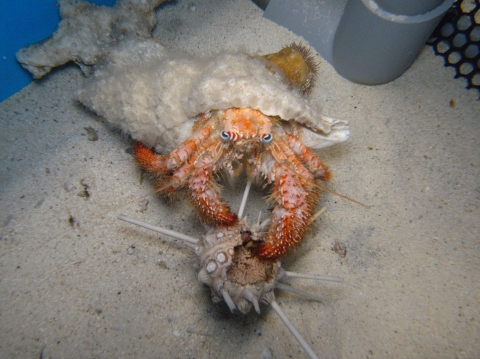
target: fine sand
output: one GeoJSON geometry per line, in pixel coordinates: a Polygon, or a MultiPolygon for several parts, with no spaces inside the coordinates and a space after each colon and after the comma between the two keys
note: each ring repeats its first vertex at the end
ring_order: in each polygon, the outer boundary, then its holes
{"type": "MultiPolygon", "coordinates": [[[[262,314],[232,315],[224,303],[213,305],[208,289],[197,281],[199,263],[196,255],[178,241],[117,220],[119,213],[199,237],[205,232],[187,200],[181,196],[170,202],[154,197],[150,181],[143,181],[130,153],[132,144],[125,135],[111,130],[104,120],[87,111],[73,99],[84,78],[80,70],[71,64],[34,83],[0,104],[0,236],[0,358],[304,358],[308,357],[271,308],[261,305],[262,314]]],[[[326,116],[350,120],[351,138],[346,142],[320,152],[320,157],[330,166],[334,175],[329,188],[372,207],[368,209],[327,192],[320,205],[327,208],[300,246],[282,262],[286,270],[343,277],[344,283],[316,282],[301,279],[289,280],[290,285],[322,297],[321,303],[278,291],[277,301],[320,358],[471,358],[480,357],[480,184],[480,104],[476,90],[466,90],[464,80],[455,80],[452,68],[444,68],[442,60],[427,46],[404,76],[388,84],[372,87],[354,84],[340,77],[328,63],[316,55],[320,65],[317,85],[311,96],[323,104],[326,116]],[[345,258],[332,250],[335,243],[346,248],[345,258]]],[[[263,12],[249,0],[177,1],[160,8],[154,37],[170,48],[198,55],[240,49],[259,54],[275,52],[288,43],[303,40],[261,16],[263,12]]],[[[254,189],[246,209],[253,221],[264,206],[261,189],[254,189]]],[[[241,179],[233,187],[225,186],[224,193],[236,211],[245,181],[241,179]]]]}

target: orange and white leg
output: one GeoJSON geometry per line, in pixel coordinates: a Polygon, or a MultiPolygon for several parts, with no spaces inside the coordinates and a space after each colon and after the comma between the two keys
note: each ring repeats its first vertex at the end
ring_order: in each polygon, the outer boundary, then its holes
{"type": "MultiPolygon", "coordinates": [[[[214,127],[214,123],[207,123],[202,126],[190,137],[177,148],[168,155],[164,156],[157,155],[150,149],[138,142],[135,143],[135,159],[139,165],[150,173],[160,175],[176,169],[183,165],[210,135],[214,127]]],[[[202,121],[203,118],[199,120],[197,121],[202,121]]]]}
{"type": "Polygon", "coordinates": [[[296,137],[288,133],[284,133],[285,140],[290,148],[301,160],[307,166],[308,170],[312,173],[314,177],[322,180],[327,181],[331,178],[331,174],[327,167],[317,156],[296,137]]]}
{"type": "Polygon", "coordinates": [[[173,169],[169,169],[162,165],[165,158],[156,154],[150,149],[147,148],[142,144],[136,141],[135,146],[135,158],[140,167],[155,176],[155,187],[158,193],[159,194],[167,196],[171,195],[179,189],[186,186],[188,183],[188,178],[193,168],[188,163],[173,172],[173,169]]]}
{"type": "MultiPolygon", "coordinates": [[[[303,158],[300,157],[295,153],[293,148],[287,142],[282,139],[278,139],[269,147],[269,155],[275,160],[276,164],[273,166],[283,166],[287,167],[297,174],[302,186],[307,188],[314,185],[316,177],[313,175],[315,174],[304,166],[312,163],[304,163],[303,158]]],[[[316,157],[312,152],[312,155],[316,157]]]]}
{"type": "Polygon", "coordinates": [[[184,188],[188,186],[188,182],[191,175],[194,170],[194,165],[187,163],[174,172],[171,176],[164,176],[158,177],[155,181],[155,187],[158,193],[162,195],[169,196],[173,194],[178,190],[184,188]]]}

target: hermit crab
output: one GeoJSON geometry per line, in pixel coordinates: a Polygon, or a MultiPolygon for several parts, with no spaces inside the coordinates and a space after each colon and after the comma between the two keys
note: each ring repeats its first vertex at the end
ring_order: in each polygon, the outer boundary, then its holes
{"type": "Polygon", "coordinates": [[[345,140],[349,135],[347,123],[322,116],[320,108],[306,97],[315,79],[316,65],[308,50],[297,44],[289,45],[277,53],[263,56],[251,56],[245,53],[219,54],[209,58],[195,58],[171,53],[151,40],[132,44],[126,52],[120,47],[107,67],[98,70],[93,81],[77,94],[80,101],[131,135],[136,142],[135,157],[140,166],[155,176],[157,192],[168,196],[185,187],[200,218],[212,225],[234,225],[238,219],[219,196],[219,188],[215,181],[217,175],[226,174],[229,179],[246,169],[248,178],[274,185],[270,198],[274,205],[271,222],[265,241],[256,251],[261,258],[277,258],[303,238],[320,196],[319,182],[330,179],[329,171],[312,150],[322,148],[345,140]],[[156,155],[150,148],[155,148],[161,155],[156,155]]]}
{"type": "Polygon", "coordinates": [[[342,280],[286,272],[281,266],[280,256],[305,236],[320,196],[320,181],[329,180],[330,172],[313,151],[345,140],[350,136],[347,122],[324,117],[317,103],[309,101],[308,94],[315,79],[316,65],[306,49],[296,44],[289,45],[277,53],[263,56],[252,56],[243,52],[215,54],[207,57],[194,57],[169,51],[153,40],[125,41],[112,50],[107,62],[98,65],[94,75],[76,96],[82,103],[131,136],[135,142],[135,158],[141,168],[153,175],[157,191],[168,197],[185,187],[199,216],[209,228],[202,241],[120,216],[122,220],[141,225],[181,239],[199,255],[201,266],[198,279],[211,288],[213,302],[225,301],[230,309],[246,313],[252,308],[259,312],[261,303],[269,303],[279,315],[312,358],[316,358],[315,354],[288,320],[276,302],[273,290],[279,288],[293,291],[312,299],[316,297],[284,285],[280,282],[282,278],[299,276],[313,279],[342,280]],[[242,217],[242,209],[236,215],[220,197],[216,177],[223,175],[231,179],[245,170],[249,179],[247,189],[253,179],[273,186],[270,199],[275,205],[269,220],[250,225],[242,217]]]}

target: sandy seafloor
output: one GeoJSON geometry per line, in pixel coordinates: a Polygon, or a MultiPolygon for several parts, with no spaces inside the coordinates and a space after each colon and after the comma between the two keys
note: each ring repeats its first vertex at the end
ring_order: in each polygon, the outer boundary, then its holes
{"type": "MultiPolygon", "coordinates": [[[[73,65],[58,69],[44,79],[29,86],[0,104],[1,189],[0,316],[0,358],[261,358],[307,358],[306,354],[272,309],[262,305],[262,314],[231,315],[225,305],[212,305],[208,289],[196,281],[199,264],[195,254],[176,241],[117,220],[119,213],[199,237],[204,231],[187,201],[181,197],[172,203],[154,197],[149,181],[140,182],[141,174],[127,150],[133,146],[126,136],[111,130],[105,122],[76,103],[73,95],[85,80],[79,69],[73,65]],[[97,130],[99,141],[88,141],[87,127],[97,130]],[[81,197],[83,182],[89,186],[90,198],[81,197]],[[144,213],[140,202],[146,198],[150,201],[144,213]]],[[[413,66],[400,78],[383,86],[370,87],[354,84],[340,77],[319,55],[320,79],[311,96],[322,103],[328,116],[349,120],[352,134],[349,141],[319,153],[335,174],[330,188],[373,206],[368,209],[327,193],[321,204],[328,208],[300,247],[282,262],[287,270],[344,277],[343,284],[290,279],[289,284],[323,297],[320,303],[277,291],[278,302],[320,358],[471,358],[480,357],[480,184],[480,104],[476,90],[466,90],[464,80],[455,80],[453,70],[443,67],[443,59],[426,46],[413,66]],[[334,241],[344,245],[348,254],[344,259],[332,250],[334,241]]],[[[178,1],[157,10],[159,22],[153,36],[169,47],[185,50],[195,55],[243,48],[252,53],[273,53],[290,42],[302,40],[285,29],[261,17],[263,12],[248,0],[221,1],[178,1]]],[[[263,202],[259,189],[254,191],[246,211],[254,218],[263,202]]],[[[240,179],[235,188],[224,189],[234,209],[238,205],[243,184],[240,179]]]]}

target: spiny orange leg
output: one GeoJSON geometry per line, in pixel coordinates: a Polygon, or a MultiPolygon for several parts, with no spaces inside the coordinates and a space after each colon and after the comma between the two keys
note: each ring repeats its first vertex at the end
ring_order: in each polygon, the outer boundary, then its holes
{"type": "Polygon", "coordinates": [[[162,195],[170,196],[179,189],[188,185],[188,179],[193,170],[193,165],[188,163],[185,164],[176,170],[170,169],[161,164],[166,162],[164,161],[165,157],[157,155],[151,150],[147,148],[137,141],[135,144],[135,159],[140,166],[151,174],[155,175],[155,187],[158,193],[162,195]]]}
{"type": "Polygon", "coordinates": [[[156,179],[155,183],[155,187],[160,195],[170,196],[173,194],[179,189],[186,187],[188,184],[188,180],[194,170],[194,165],[187,163],[174,172],[171,176],[165,177],[160,177],[156,179]]]}
{"type": "Polygon", "coordinates": [[[145,146],[139,142],[135,142],[134,147],[134,156],[136,161],[140,166],[143,169],[147,171],[152,174],[156,173],[159,170],[162,157],[157,155],[150,149],[145,146]]]}
{"type": "Polygon", "coordinates": [[[236,223],[238,218],[236,214],[233,214],[225,203],[218,195],[218,187],[215,183],[213,176],[213,165],[217,162],[223,151],[221,146],[214,141],[211,141],[210,146],[201,152],[198,158],[194,155],[192,158],[194,164],[194,168],[189,178],[189,182],[190,196],[193,204],[201,218],[208,223],[219,225],[232,225],[236,223]]]}
{"type": "Polygon", "coordinates": [[[165,160],[168,156],[164,157],[157,155],[151,150],[145,147],[142,143],[136,142],[135,145],[135,158],[138,164],[146,171],[156,176],[155,181],[155,187],[158,193],[162,195],[170,196],[178,189],[186,186],[188,177],[192,170],[192,166],[185,165],[183,166],[172,174],[173,170],[165,165],[165,160]]]}
{"type": "Polygon", "coordinates": [[[286,140],[288,145],[293,151],[305,164],[314,177],[322,180],[327,181],[331,178],[331,174],[327,167],[311,150],[298,140],[298,138],[285,132],[284,136],[286,140]]]}
{"type": "Polygon", "coordinates": [[[161,156],[157,155],[151,150],[147,148],[142,144],[138,142],[135,143],[135,158],[141,167],[152,174],[161,175],[178,168],[186,162],[198,148],[203,141],[208,137],[209,137],[215,125],[214,123],[207,123],[211,115],[206,115],[197,121],[203,124],[192,136],[185,141],[176,149],[170,154],[166,156],[161,156]]]}

